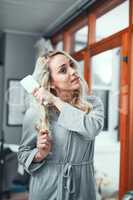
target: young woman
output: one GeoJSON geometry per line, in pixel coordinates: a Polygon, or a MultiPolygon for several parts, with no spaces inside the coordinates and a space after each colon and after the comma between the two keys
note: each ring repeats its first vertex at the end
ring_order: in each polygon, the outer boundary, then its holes
{"type": "Polygon", "coordinates": [[[94,147],[95,137],[102,130],[104,118],[103,113],[103,106],[99,98],[94,96],[88,95],[87,87],[84,80],[82,80],[77,72],[78,63],[69,55],[65,52],[61,51],[54,51],[38,58],[33,76],[37,80],[41,87],[33,92],[34,99],[31,99],[30,106],[25,116],[23,126],[23,135],[19,149],[18,156],[19,161],[31,175],[29,195],[29,200],[96,200],[96,195],[93,163],[94,153],[94,147]]]}

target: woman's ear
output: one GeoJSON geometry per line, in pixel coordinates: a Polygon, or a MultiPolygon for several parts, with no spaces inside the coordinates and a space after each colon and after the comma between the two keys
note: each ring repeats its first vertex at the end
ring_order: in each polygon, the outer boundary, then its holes
{"type": "Polygon", "coordinates": [[[50,87],[50,92],[56,96],[57,96],[57,91],[56,93],[55,87],[50,87]]]}
{"type": "Polygon", "coordinates": [[[50,86],[51,89],[55,89],[55,87],[52,83],[50,86]]]}

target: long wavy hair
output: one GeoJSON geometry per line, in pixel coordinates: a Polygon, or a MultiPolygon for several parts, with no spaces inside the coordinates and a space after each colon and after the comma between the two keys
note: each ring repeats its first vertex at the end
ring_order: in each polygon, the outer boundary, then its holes
{"type": "MultiPolygon", "coordinates": [[[[79,64],[78,63],[75,59],[72,58],[69,54],[64,51],[51,51],[39,57],[38,57],[33,74],[32,75],[35,80],[39,83],[39,85],[43,87],[52,93],[56,96],[57,96],[56,92],[55,90],[51,88],[51,79],[52,79],[49,67],[49,61],[56,55],[61,54],[65,56],[70,60],[73,62],[75,68],[77,69],[79,64]]],[[[87,84],[80,76],[80,88],[76,90],[74,90],[71,94],[71,102],[67,102],[76,107],[86,112],[89,112],[91,109],[91,105],[86,101],[86,97],[87,97],[89,92],[87,84]]],[[[52,110],[58,111],[58,109],[53,105],[41,105],[35,101],[33,102],[36,103],[41,115],[40,116],[39,122],[37,124],[37,129],[42,129],[42,128],[50,133],[49,126],[49,107],[52,107],[52,110]]]]}

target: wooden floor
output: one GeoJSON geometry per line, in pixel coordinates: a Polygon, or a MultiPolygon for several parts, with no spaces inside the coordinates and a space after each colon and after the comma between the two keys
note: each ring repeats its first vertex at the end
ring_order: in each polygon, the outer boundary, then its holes
{"type": "Polygon", "coordinates": [[[10,196],[10,198],[4,198],[1,200],[28,200],[28,195],[25,191],[24,193],[12,193],[10,196]]]}
{"type": "MultiPolygon", "coordinates": [[[[10,198],[4,198],[0,199],[1,200],[28,200],[28,193],[26,192],[22,192],[24,193],[15,193],[11,194],[10,198]]],[[[103,200],[118,200],[118,198],[106,198],[103,200]]],[[[101,198],[100,197],[100,199],[101,199],[101,198]]]]}
{"type": "MultiPolygon", "coordinates": [[[[10,198],[2,198],[2,200],[28,200],[28,194],[26,193],[16,193],[12,194],[10,198]]],[[[119,200],[116,198],[105,198],[105,200],[119,200]]],[[[0,198],[0,200],[1,200],[1,199],[0,198]]]]}

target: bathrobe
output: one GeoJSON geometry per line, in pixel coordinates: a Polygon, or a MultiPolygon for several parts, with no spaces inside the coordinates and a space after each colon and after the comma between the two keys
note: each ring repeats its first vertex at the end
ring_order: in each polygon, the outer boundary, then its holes
{"type": "Polygon", "coordinates": [[[51,134],[52,140],[52,148],[50,153],[40,162],[33,162],[34,157],[37,152],[36,142],[37,138],[37,132],[35,128],[36,123],[39,118],[39,113],[34,106],[28,109],[25,116],[23,124],[23,133],[21,141],[19,148],[18,157],[19,162],[23,165],[26,171],[30,173],[31,177],[30,181],[29,194],[29,200],[96,200],[96,192],[93,161],[94,159],[94,149],[95,137],[99,134],[103,127],[104,116],[103,105],[101,101],[98,97],[92,96],[88,96],[86,100],[92,105],[92,109],[88,114],[78,109],[67,103],[64,104],[60,112],[55,112],[51,110],[50,125],[51,134]]]}

